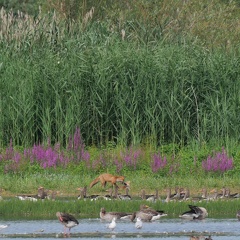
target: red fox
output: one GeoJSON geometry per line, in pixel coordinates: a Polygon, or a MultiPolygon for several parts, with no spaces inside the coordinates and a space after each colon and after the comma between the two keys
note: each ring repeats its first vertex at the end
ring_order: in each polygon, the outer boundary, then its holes
{"type": "Polygon", "coordinates": [[[90,183],[90,188],[91,188],[99,182],[101,182],[102,186],[105,187],[106,187],[107,182],[109,182],[113,185],[115,186],[117,185],[116,182],[120,182],[124,183],[124,178],[125,180],[124,176],[115,176],[111,174],[105,173],[104,173],[100,175],[90,183]]]}

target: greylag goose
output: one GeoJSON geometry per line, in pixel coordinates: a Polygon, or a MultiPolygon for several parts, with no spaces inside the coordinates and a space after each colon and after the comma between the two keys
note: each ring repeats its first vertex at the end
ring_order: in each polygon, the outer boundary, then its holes
{"type": "Polygon", "coordinates": [[[171,188],[167,188],[166,191],[167,192],[165,202],[175,201],[181,197],[180,190],[177,186],[175,189],[175,193],[173,194],[171,194],[171,188]]]}
{"type": "Polygon", "coordinates": [[[190,240],[212,240],[211,236],[207,237],[201,236],[192,236],[191,235],[190,240]]]}
{"type": "Polygon", "coordinates": [[[207,190],[208,189],[204,188],[202,190],[202,194],[200,198],[200,200],[207,200],[208,197],[207,190]]]}
{"type": "Polygon", "coordinates": [[[39,187],[38,189],[38,193],[33,195],[29,194],[17,195],[16,197],[21,200],[37,201],[39,199],[43,199],[47,198],[47,193],[44,189],[44,187],[39,187]]]}
{"type": "Polygon", "coordinates": [[[69,237],[70,235],[71,228],[72,228],[78,225],[79,223],[77,219],[72,215],[68,213],[57,212],[56,215],[61,223],[64,225],[64,235],[66,235],[67,234],[66,231],[67,227],[68,229],[68,233],[69,237]]]}
{"type": "Polygon", "coordinates": [[[163,212],[165,211],[161,211],[155,210],[151,208],[146,205],[141,205],[139,211],[133,213],[131,218],[131,222],[132,221],[137,217],[141,218],[142,221],[154,221],[159,219],[164,216],[166,216],[168,215],[163,212]]]}
{"type": "Polygon", "coordinates": [[[153,194],[146,195],[146,193],[144,189],[141,191],[141,198],[144,200],[154,202],[159,199],[159,196],[157,188],[156,190],[156,194],[155,195],[153,194]]]}
{"type": "Polygon", "coordinates": [[[218,196],[219,196],[217,190],[215,189],[214,189],[209,192],[213,194],[209,194],[207,197],[207,200],[212,201],[213,201],[217,200],[218,196]]]}
{"type": "Polygon", "coordinates": [[[181,197],[183,201],[186,201],[190,199],[190,192],[189,188],[185,188],[187,189],[183,192],[183,197],[181,197]]]}
{"type": "Polygon", "coordinates": [[[44,190],[44,187],[39,187],[38,190],[37,198],[39,199],[43,199],[47,198],[48,194],[47,195],[47,191],[44,190]]]}
{"type": "Polygon", "coordinates": [[[113,196],[113,191],[111,187],[109,190],[107,190],[105,191],[109,193],[105,195],[103,197],[104,200],[112,200],[113,196]]]}
{"type": "Polygon", "coordinates": [[[118,212],[106,212],[105,208],[102,207],[100,211],[100,219],[110,221],[112,221],[113,218],[124,220],[126,219],[130,219],[132,217],[132,213],[118,212]]]}
{"type": "Polygon", "coordinates": [[[178,200],[184,197],[184,194],[182,192],[182,188],[176,187],[175,189],[175,193],[170,196],[171,200],[172,199],[178,200]]]}
{"type": "Polygon", "coordinates": [[[206,209],[205,208],[191,205],[189,205],[190,210],[185,212],[179,216],[181,218],[191,220],[197,219],[201,220],[207,217],[208,215],[208,213],[206,209]]]}
{"type": "Polygon", "coordinates": [[[228,198],[239,198],[240,196],[240,194],[238,193],[230,194],[230,190],[228,187],[226,190],[226,195],[224,195],[228,198]]]}
{"type": "Polygon", "coordinates": [[[98,200],[101,196],[97,194],[93,195],[91,195],[87,196],[87,186],[86,186],[82,188],[80,188],[76,189],[80,191],[80,196],[79,194],[77,198],[78,200],[82,199],[85,200],[89,200],[93,201],[94,200],[98,200]]]}
{"type": "Polygon", "coordinates": [[[121,200],[131,200],[132,199],[130,195],[129,194],[129,188],[128,187],[125,189],[126,193],[124,194],[118,194],[118,198],[121,200]]]}
{"type": "Polygon", "coordinates": [[[226,198],[226,188],[224,187],[221,189],[222,193],[217,196],[222,199],[225,198],[226,198]]]}
{"type": "Polygon", "coordinates": [[[58,193],[59,195],[59,191],[54,190],[50,190],[47,196],[47,199],[54,201],[56,200],[56,197],[58,193]]]}
{"type": "Polygon", "coordinates": [[[167,203],[171,201],[171,190],[169,187],[166,191],[167,193],[166,197],[165,202],[167,202],[167,203]]]}

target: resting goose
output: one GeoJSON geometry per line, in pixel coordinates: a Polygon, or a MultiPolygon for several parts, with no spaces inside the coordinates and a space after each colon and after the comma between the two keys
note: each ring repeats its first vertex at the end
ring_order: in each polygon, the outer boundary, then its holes
{"type": "Polygon", "coordinates": [[[126,193],[127,194],[118,194],[118,198],[121,200],[131,200],[132,199],[130,195],[129,194],[129,188],[128,187],[125,189],[126,193]]]}
{"type": "Polygon", "coordinates": [[[28,196],[28,194],[18,195],[16,197],[21,200],[37,201],[39,199],[43,199],[47,198],[47,192],[43,189],[45,188],[40,186],[38,189],[38,193],[34,195],[29,194],[28,196]]]}
{"type": "Polygon", "coordinates": [[[221,189],[222,193],[218,195],[220,197],[218,198],[224,199],[222,198],[226,198],[226,188],[224,187],[221,189]]]}
{"type": "Polygon", "coordinates": [[[80,191],[80,196],[79,194],[77,198],[78,200],[82,199],[85,200],[89,200],[94,201],[92,200],[97,200],[102,196],[95,194],[96,195],[91,195],[87,196],[87,186],[86,186],[82,188],[80,188],[76,189],[80,191]]]}
{"type": "Polygon", "coordinates": [[[211,236],[206,237],[202,236],[192,236],[191,235],[190,240],[212,240],[211,236]]]}
{"type": "Polygon", "coordinates": [[[218,193],[216,189],[214,189],[209,192],[214,194],[209,194],[207,198],[207,200],[213,201],[217,200],[218,196],[218,193]]]}
{"type": "Polygon", "coordinates": [[[203,200],[207,200],[208,196],[206,187],[205,189],[204,187],[202,190],[202,194],[200,199],[203,200]]]}
{"type": "Polygon", "coordinates": [[[181,218],[191,220],[198,219],[200,220],[206,218],[208,215],[208,213],[206,209],[205,208],[191,205],[189,205],[190,210],[185,212],[179,216],[181,218]]]}
{"type": "Polygon", "coordinates": [[[189,200],[190,198],[190,192],[189,188],[185,188],[187,189],[183,192],[183,195],[182,200],[185,201],[189,200]]]}
{"type": "Polygon", "coordinates": [[[112,221],[113,218],[124,220],[129,219],[133,216],[132,215],[131,213],[119,212],[106,212],[105,208],[102,207],[100,211],[100,219],[110,221],[112,221]]]}
{"type": "Polygon", "coordinates": [[[171,200],[172,199],[178,200],[183,198],[184,197],[184,193],[182,192],[182,188],[176,187],[175,189],[175,193],[170,196],[171,200]]]}
{"type": "Polygon", "coordinates": [[[167,193],[166,197],[165,202],[167,202],[167,203],[171,201],[171,190],[169,187],[166,191],[167,193]]]}
{"type": "Polygon", "coordinates": [[[164,216],[166,216],[168,215],[163,212],[165,211],[161,211],[155,210],[151,208],[146,205],[141,205],[139,211],[133,213],[131,218],[131,222],[132,221],[137,217],[141,218],[142,221],[154,221],[159,219],[164,216]]]}
{"type": "Polygon", "coordinates": [[[228,187],[226,190],[226,195],[224,195],[228,198],[240,198],[240,194],[238,193],[230,194],[230,190],[228,187]]]}
{"type": "Polygon", "coordinates": [[[144,200],[154,202],[159,199],[159,196],[157,188],[156,190],[156,194],[154,195],[155,194],[146,195],[146,193],[144,189],[141,191],[141,198],[144,200]]]}

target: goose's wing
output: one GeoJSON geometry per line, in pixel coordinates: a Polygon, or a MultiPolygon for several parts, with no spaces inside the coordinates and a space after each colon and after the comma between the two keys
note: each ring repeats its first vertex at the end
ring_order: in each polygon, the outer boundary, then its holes
{"type": "Polygon", "coordinates": [[[78,224],[78,222],[76,218],[72,215],[67,213],[62,213],[61,216],[63,221],[66,222],[70,221],[74,222],[78,224]]]}

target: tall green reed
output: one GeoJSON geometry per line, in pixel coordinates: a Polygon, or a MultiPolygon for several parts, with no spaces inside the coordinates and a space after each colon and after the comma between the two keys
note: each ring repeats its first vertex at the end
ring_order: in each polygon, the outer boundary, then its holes
{"type": "MultiPolygon", "coordinates": [[[[239,70],[238,55],[232,52],[216,51],[210,52],[194,44],[185,43],[168,45],[163,41],[142,42],[134,41],[131,37],[131,32],[126,31],[128,39],[122,40],[119,29],[115,30],[110,29],[111,24],[107,22],[90,22],[83,28],[79,21],[71,25],[71,30],[67,29],[64,21],[57,18],[56,14],[41,16],[35,20],[30,17],[28,21],[22,23],[27,30],[21,35],[12,34],[10,39],[2,39],[2,43],[7,44],[8,48],[1,48],[2,62],[1,75],[2,85],[1,102],[2,116],[0,120],[1,132],[1,145],[6,146],[12,137],[15,145],[30,145],[36,142],[43,142],[50,138],[52,143],[60,142],[66,144],[68,135],[79,125],[87,145],[105,145],[110,141],[114,141],[122,145],[138,144],[149,141],[156,147],[161,144],[173,142],[182,145],[186,144],[196,139],[201,143],[207,142],[214,138],[224,138],[226,143],[230,137],[238,141],[239,137],[238,117],[237,113],[239,100],[239,70]]],[[[18,22],[14,20],[9,31],[14,33],[18,27],[18,22]]]]}

